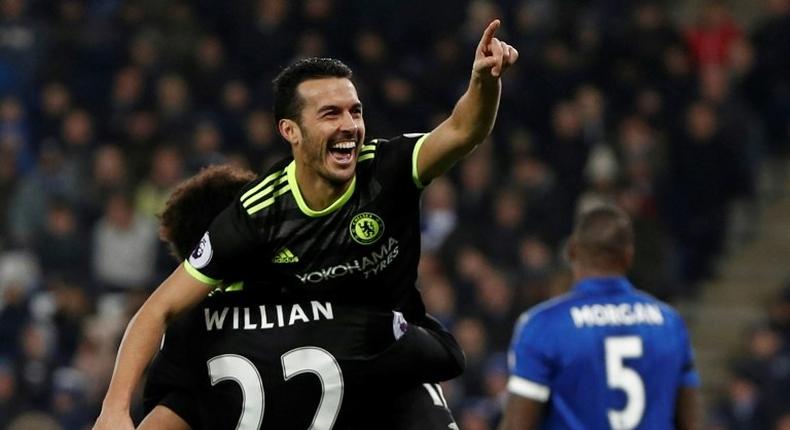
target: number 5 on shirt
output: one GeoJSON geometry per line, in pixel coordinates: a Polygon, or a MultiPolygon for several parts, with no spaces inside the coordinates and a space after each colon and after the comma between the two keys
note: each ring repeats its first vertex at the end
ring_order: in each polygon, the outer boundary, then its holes
{"type": "Polygon", "coordinates": [[[640,422],[644,413],[645,405],[645,390],[643,380],[636,371],[624,365],[624,360],[642,357],[643,351],[642,338],[635,336],[605,337],[605,348],[607,383],[610,388],[623,390],[627,397],[625,407],[621,410],[608,409],[608,417],[611,428],[615,430],[627,430],[635,428],[640,422]]]}

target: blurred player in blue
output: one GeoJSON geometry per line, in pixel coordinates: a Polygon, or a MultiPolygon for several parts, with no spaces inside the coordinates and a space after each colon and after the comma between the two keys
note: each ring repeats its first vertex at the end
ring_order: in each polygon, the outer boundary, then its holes
{"type": "Polygon", "coordinates": [[[569,243],[568,254],[575,282],[572,291],[563,296],[539,305],[524,313],[516,324],[509,358],[511,375],[508,384],[509,397],[500,430],[529,429],[695,429],[696,395],[699,382],[685,325],[675,310],[632,286],[625,276],[634,255],[633,232],[630,220],[622,210],[612,206],[602,206],[583,213],[578,220],[569,243]]]}

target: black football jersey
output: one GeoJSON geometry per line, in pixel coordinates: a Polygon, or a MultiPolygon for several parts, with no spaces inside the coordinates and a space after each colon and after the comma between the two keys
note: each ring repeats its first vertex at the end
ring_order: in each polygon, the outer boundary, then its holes
{"type": "Polygon", "coordinates": [[[262,302],[253,289],[210,296],[168,330],[162,349],[150,369],[145,389],[147,412],[159,403],[169,408],[188,422],[193,429],[279,428],[298,429],[446,429],[453,420],[444,402],[436,401],[441,390],[423,382],[451,379],[462,371],[463,356],[455,340],[441,325],[426,317],[428,329],[407,323],[399,314],[317,301],[285,304],[262,302]],[[415,427],[414,422],[421,422],[423,427],[415,427]]]}
{"type": "Polygon", "coordinates": [[[416,155],[426,134],[407,134],[396,138],[373,140],[361,147],[355,177],[346,192],[322,212],[311,210],[304,201],[296,181],[295,162],[291,159],[282,160],[261,177],[244,187],[238,200],[219,215],[185,263],[186,270],[200,280],[213,284],[241,279],[275,302],[294,302],[302,300],[331,301],[336,304],[365,306],[370,309],[399,310],[410,320],[420,319],[424,314],[424,306],[415,285],[420,248],[419,200],[422,188],[415,167],[416,155]]]}
{"type": "Polygon", "coordinates": [[[188,340],[189,368],[198,369],[195,394],[198,400],[201,428],[220,429],[351,429],[370,421],[364,418],[371,410],[370,394],[379,390],[374,381],[365,377],[371,374],[370,365],[393,346],[398,327],[393,327],[393,312],[367,311],[357,306],[349,307],[323,301],[310,301],[284,304],[270,303],[263,304],[242,294],[227,294],[223,297],[208,299],[197,311],[198,318],[192,318],[188,340]]]}

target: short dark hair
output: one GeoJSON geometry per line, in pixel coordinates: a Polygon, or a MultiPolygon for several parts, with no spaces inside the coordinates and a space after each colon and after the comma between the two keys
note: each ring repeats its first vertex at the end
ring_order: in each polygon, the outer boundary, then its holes
{"type": "Polygon", "coordinates": [[[160,216],[160,238],[167,242],[172,255],[179,260],[185,259],[199,241],[217,215],[232,203],[244,185],[256,178],[255,174],[248,170],[229,165],[215,165],[203,169],[196,175],[180,183],[176,189],[169,198],[163,211],[160,216]]]}
{"type": "Polygon", "coordinates": [[[275,122],[285,118],[299,122],[303,101],[297,92],[297,87],[303,82],[308,80],[334,77],[352,79],[352,70],[341,61],[336,59],[311,57],[299,60],[291,64],[281,71],[273,81],[274,99],[274,112],[275,122]]]}
{"type": "Polygon", "coordinates": [[[634,243],[634,233],[630,218],[626,212],[618,207],[610,204],[596,206],[580,214],[574,228],[573,236],[582,258],[596,266],[605,268],[620,265],[626,262],[626,258],[634,243]]]}

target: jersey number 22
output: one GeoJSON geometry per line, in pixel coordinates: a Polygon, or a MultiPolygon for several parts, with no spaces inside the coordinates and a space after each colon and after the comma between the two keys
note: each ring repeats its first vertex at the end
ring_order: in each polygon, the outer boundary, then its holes
{"type": "MultiPolygon", "coordinates": [[[[339,412],[343,395],[343,375],[335,357],[325,350],[317,347],[301,347],[289,351],[281,356],[284,380],[287,381],[294,376],[304,373],[314,373],[320,381],[322,388],[322,395],[309,430],[331,430],[339,412]]],[[[224,354],[212,358],[207,362],[212,386],[226,380],[234,380],[241,388],[243,401],[242,412],[235,430],[258,430],[262,424],[265,404],[265,394],[260,374],[254,365],[244,356],[233,354],[224,354]]]]}

